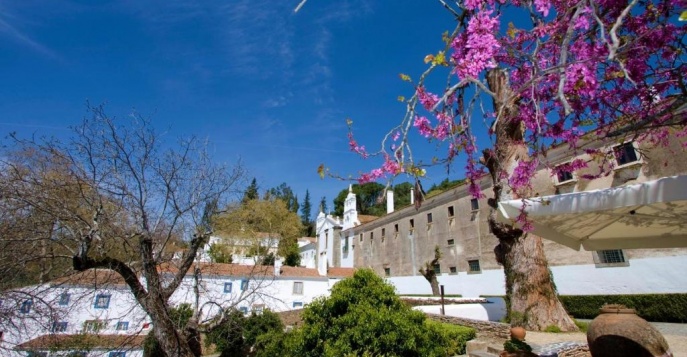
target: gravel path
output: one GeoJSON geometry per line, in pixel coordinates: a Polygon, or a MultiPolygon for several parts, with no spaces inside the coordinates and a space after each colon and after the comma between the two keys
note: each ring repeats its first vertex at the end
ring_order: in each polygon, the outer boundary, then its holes
{"type": "MultiPolygon", "coordinates": [[[[665,337],[671,350],[675,357],[687,357],[687,324],[665,323],[652,323],[665,337]]],[[[586,343],[586,333],[549,333],[528,331],[526,336],[525,341],[531,344],[541,345],[560,342],[581,342],[586,343]]]]}

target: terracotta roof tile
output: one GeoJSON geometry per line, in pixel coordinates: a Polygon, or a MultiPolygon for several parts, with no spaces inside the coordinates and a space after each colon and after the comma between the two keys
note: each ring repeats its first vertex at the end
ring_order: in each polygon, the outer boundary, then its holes
{"type": "Polygon", "coordinates": [[[82,272],[74,272],[70,275],[53,280],[51,285],[84,285],[97,287],[114,286],[125,286],[126,284],[122,276],[112,270],[106,269],[90,269],[82,272]]]}
{"type": "MultiPolygon", "coordinates": [[[[228,276],[242,277],[255,276],[274,276],[274,266],[254,265],[224,264],[219,263],[200,263],[201,273],[205,275],[228,276]]],[[[293,277],[319,277],[318,273],[316,269],[300,267],[282,266],[280,276],[293,277]]],[[[177,271],[175,266],[169,264],[160,267],[161,272],[162,271],[171,273],[177,271]]],[[[193,273],[191,268],[189,274],[193,273]]]]}
{"type": "Polygon", "coordinates": [[[294,277],[321,277],[316,269],[301,267],[281,266],[281,276],[294,277]]]}
{"type": "Polygon", "coordinates": [[[369,215],[358,215],[358,219],[361,223],[362,224],[368,223],[375,220],[379,218],[380,217],[369,215]]]}
{"type": "Polygon", "coordinates": [[[355,268],[354,268],[353,268],[331,267],[333,268],[328,268],[327,275],[331,278],[345,278],[352,277],[356,270],[355,268]]]}
{"type": "Polygon", "coordinates": [[[138,348],[142,347],[146,335],[113,335],[81,334],[71,335],[65,334],[50,334],[43,335],[23,343],[16,347],[17,350],[45,350],[47,349],[61,351],[77,348],[87,350],[97,349],[138,348]]]}

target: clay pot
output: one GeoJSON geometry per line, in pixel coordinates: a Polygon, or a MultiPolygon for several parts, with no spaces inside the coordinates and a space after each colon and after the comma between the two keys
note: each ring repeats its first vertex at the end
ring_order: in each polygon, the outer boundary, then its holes
{"type": "Polygon", "coordinates": [[[510,334],[511,338],[516,339],[520,341],[524,341],[526,335],[526,331],[523,327],[515,326],[517,327],[512,327],[510,330],[510,334]]]}
{"type": "Polygon", "coordinates": [[[589,324],[587,335],[588,346],[592,356],[605,356],[609,357],[634,356],[640,357],[661,356],[666,357],[673,356],[666,341],[659,331],[645,320],[636,315],[635,310],[627,308],[622,305],[604,305],[600,310],[600,314],[589,324]]]}

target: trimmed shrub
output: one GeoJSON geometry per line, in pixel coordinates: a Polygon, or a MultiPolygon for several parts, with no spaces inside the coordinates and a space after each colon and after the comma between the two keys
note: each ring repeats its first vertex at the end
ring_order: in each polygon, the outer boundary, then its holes
{"type": "Polygon", "coordinates": [[[593,319],[599,314],[599,309],[605,304],[622,304],[637,311],[637,315],[648,321],[659,322],[674,322],[683,323],[687,322],[687,294],[638,294],[636,295],[600,295],[560,296],[559,297],[569,314],[576,318],[593,319]]]}
{"type": "Polygon", "coordinates": [[[425,323],[434,329],[438,330],[442,336],[441,339],[449,344],[446,348],[446,355],[448,356],[461,355],[466,353],[466,342],[475,338],[476,338],[476,330],[469,327],[438,322],[430,320],[426,320],[425,323]]]}
{"type": "Polygon", "coordinates": [[[386,282],[369,269],[360,269],[353,276],[334,285],[330,297],[317,299],[304,309],[302,328],[283,334],[263,335],[256,340],[257,356],[266,356],[277,352],[282,356],[324,357],[331,356],[415,356],[442,357],[464,352],[466,341],[474,336],[475,331],[469,328],[428,321],[423,313],[412,309],[403,303],[395,293],[394,287],[386,282]]]}

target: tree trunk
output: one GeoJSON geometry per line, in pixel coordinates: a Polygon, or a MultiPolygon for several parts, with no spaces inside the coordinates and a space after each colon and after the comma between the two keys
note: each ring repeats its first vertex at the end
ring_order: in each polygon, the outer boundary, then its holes
{"type": "Polygon", "coordinates": [[[440,296],[440,290],[438,281],[434,267],[439,261],[441,259],[441,255],[438,245],[435,248],[435,255],[433,260],[425,263],[425,267],[418,270],[425,278],[430,284],[432,291],[433,296],[440,296]]]}
{"type": "Polygon", "coordinates": [[[169,323],[154,323],[154,334],[162,349],[168,357],[201,357],[199,355],[194,354],[187,340],[187,336],[185,334],[181,333],[174,328],[174,327],[170,320],[169,323]]]}
{"type": "Polygon", "coordinates": [[[528,160],[527,147],[524,142],[522,124],[509,120],[515,116],[517,96],[510,90],[506,73],[502,69],[488,72],[487,79],[490,89],[497,95],[494,99],[494,108],[498,118],[493,132],[496,136],[496,143],[493,151],[484,151],[484,162],[490,173],[493,183],[494,198],[489,200],[491,208],[488,220],[492,233],[499,239],[499,244],[495,249],[496,260],[504,267],[506,283],[506,299],[507,317],[513,326],[521,326],[530,330],[542,330],[551,325],[557,326],[563,331],[577,331],[578,329],[563,307],[558,298],[552,274],[548,267],[541,239],[537,236],[525,234],[520,230],[510,225],[503,224],[496,222],[496,210],[498,201],[514,198],[513,190],[509,186],[508,179],[521,160],[528,160]]]}

